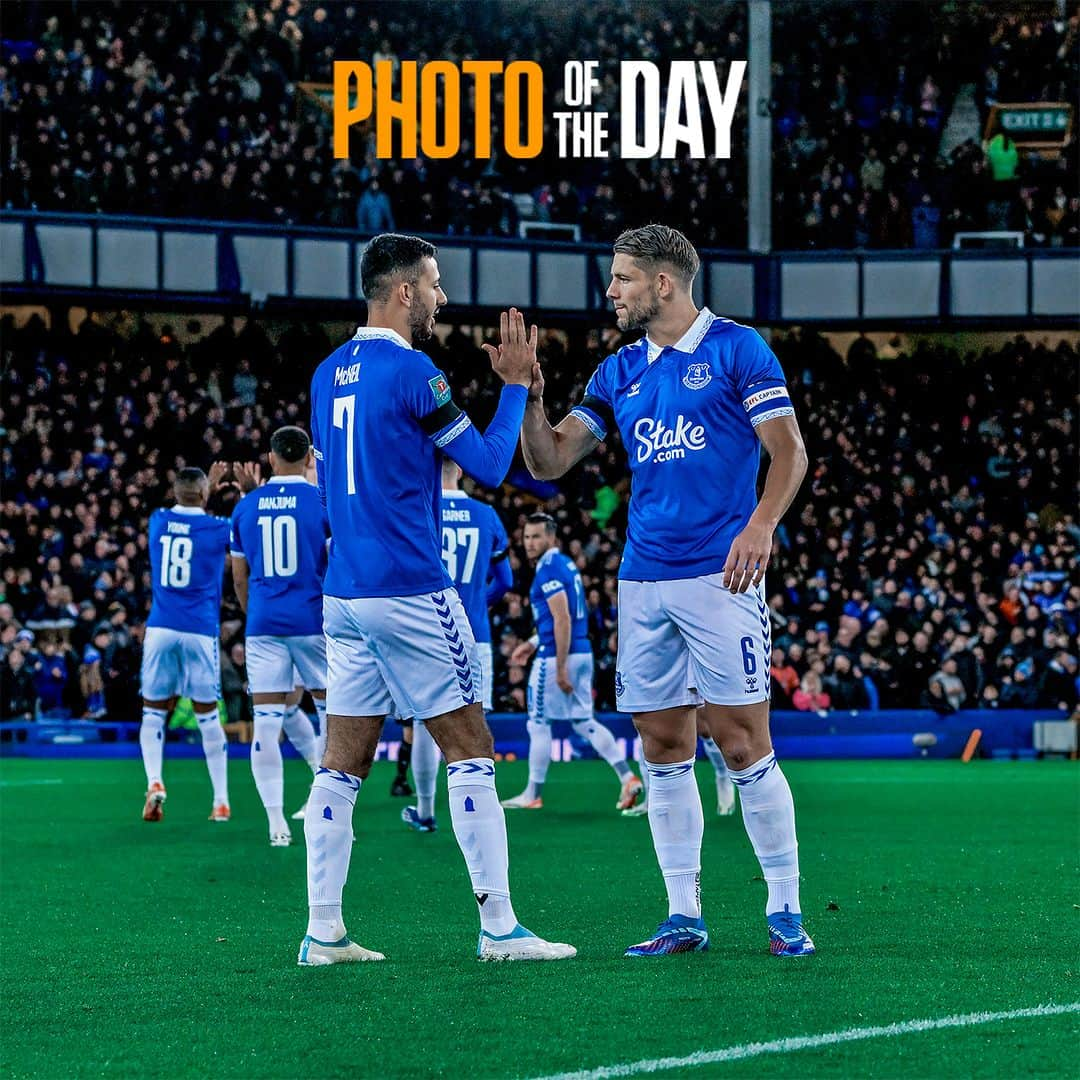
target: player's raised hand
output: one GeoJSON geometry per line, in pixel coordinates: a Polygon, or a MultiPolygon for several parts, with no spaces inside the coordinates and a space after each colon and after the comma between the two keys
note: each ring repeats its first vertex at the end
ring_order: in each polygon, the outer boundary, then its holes
{"type": "Polygon", "coordinates": [[[734,593],[743,593],[752,585],[757,586],[763,580],[771,554],[773,530],[767,526],[750,521],[733,541],[723,568],[723,585],[734,593]]]}
{"type": "Polygon", "coordinates": [[[223,484],[230,473],[233,467],[231,463],[223,461],[218,461],[211,464],[207,476],[209,489],[212,493],[223,484]]]}
{"type": "Polygon", "coordinates": [[[237,481],[245,494],[259,487],[262,481],[261,472],[261,465],[257,462],[235,463],[234,469],[237,481]]]}
{"type": "Polygon", "coordinates": [[[532,383],[538,339],[538,329],[536,325],[531,325],[531,331],[527,335],[523,315],[515,307],[500,314],[500,343],[497,348],[485,343],[483,347],[491,360],[493,372],[507,385],[521,385],[529,388],[532,383]]]}
{"type": "Polygon", "coordinates": [[[532,380],[529,387],[528,398],[529,402],[538,402],[542,401],[545,382],[540,363],[536,362],[533,366],[532,375],[532,380]]]}

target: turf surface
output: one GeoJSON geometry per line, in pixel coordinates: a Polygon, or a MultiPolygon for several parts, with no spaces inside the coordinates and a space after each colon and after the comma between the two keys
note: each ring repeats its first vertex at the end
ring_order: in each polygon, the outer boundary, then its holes
{"type": "MultiPolygon", "coordinates": [[[[294,960],[306,917],[302,829],[292,849],[268,848],[264,817],[244,761],[232,764],[233,822],[211,825],[209,783],[201,761],[166,761],[169,800],[162,825],[142,824],[140,763],[6,760],[0,763],[3,1027],[0,1072],[7,1077],[527,1077],[896,1021],[1080,1001],[1080,900],[1077,853],[1080,776],[1075,763],[787,763],[799,815],[804,912],[820,954],[801,961],[770,957],[763,928],[764,888],[739,818],[706,817],[703,889],[713,948],[706,955],[624,960],[621,949],[647,935],[666,911],[645,819],[623,820],[612,809],[618,788],[608,768],[595,762],[553,766],[543,813],[509,812],[512,880],[518,914],[535,931],[578,945],[578,959],[556,964],[482,965],[474,961],[476,915],[442,799],[440,833],[424,836],[405,831],[398,816],[404,801],[389,799],[390,766],[378,764],[359,801],[345,916],[353,938],[387,953],[387,964],[300,970],[294,960]]],[[[665,1073],[704,1076],[1074,1076],[1078,1016],[1074,1014],[872,1040],[665,1073]]],[[[520,791],[525,765],[500,765],[500,792],[520,791]]],[[[303,800],[306,768],[288,762],[289,804],[303,800]]],[[[703,796],[711,811],[711,770],[698,764],[703,796]]]]}

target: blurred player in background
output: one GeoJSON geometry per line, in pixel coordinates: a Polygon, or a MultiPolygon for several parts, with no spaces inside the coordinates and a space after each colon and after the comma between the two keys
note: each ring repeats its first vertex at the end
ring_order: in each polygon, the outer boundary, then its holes
{"type": "Polygon", "coordinates": [[[615,808],[626,811],[635,805],[644,785],[635,775],[610,730],[596,720],[593,714],[593,656],[588,634],[588,616],[581,576],[573,561],[559,550],[554,519],[543,512],[529,515],[522,534],[526,555],[536,566],[529,598],[537,628],[537,644],[523,642],[515,649],[511,663],[525,664],[536,651],[528,684],[529,781],[524,792],[502,802],[505,808],[542,809],[542,792],[551,758],[552,737],[551,725],[554,720],[569,720],[573,727],[615,771],[621,782],[621,792],[615,808]]]}
{"type": "Polygon", "coordinates": [[[486,347],[503,386],[499,406],[483,436],[454,402],[445,376],[412,343],[432,338],[437,311],[448,301],[440,285],[435,246],[415,237],[380,235],[370,242],[362,256],[361,277],[369,321],[320,365],[312,381],[312,429],[321,493],[326,503],[332,536],[324,588],[324,629],[327,640],[327,750],[313,783],[306,816],[309,920],[297,963],[309,965],[384,959],[348,940],[340,902],[351,856],[353,808],[361,785],[370,771],[385,717],[396,704],[426,725],[446,758],[452,827],[468,867],[481,921],[478,955],[483,960],[550,960],[574,956],[573,947],[540,939],[519,924],[510,899],[505,818],[496,793],[493,742],[479,700],[482,679],[478,650],[461,601],[441,559],[441,451],[487,487],[501,484],[512,460],[535,358],[537,331],[527,336],[520,312],[502,313],[500,348],[486,347]]]}
{"type": "Polygon", "coordinates": [[[326,567],[327,520],[318,492],[304,476],[311,449],[309,437],[300,427],[284,426],[273,433],[269,458],[272,474],[267,483],[246,495],[233,511],[230,550],[235,591],[247,618],[245,647],[249,685],[254,707],[254,729],[250,768],[267,815],[271,846],[282,847],[291,844],[291,833],[283,812],[284,784],[280,739],[287,712],[292,714],[291,730],[299,741],[297,748],[309,761],[315,754],[316,737],[307,716],[287,706],[299,674],[300,684],[311,693],[320,719],[320,730],[325,729],[326,650],[322,629],[322,580],[326,567]]]}
{"type": "Polygon", "coordinates": [[[653,937],[626,950],[631,957],[705,950],[709,935],[701,915],[700,866],[703,814],[695,779],[696,707],[703,702],[705,723],[723,752],[731,779],[740,792],[744,823],[768,886],[766,912],[771,952],[790,956],[811,954],[815,947],[802,925],[794,809],[790,789],[773,753],[769,731],[770,620],[763,583],[776,527],[804,479],[806,454],[779,362],[756,331],[696,308],[690,291],[700,263],[691,242],[673,228],[651,225],[625,232],[615,241],[608,297],[613,301],[619,330],[645,329],[645,336],[605,359],[590,379],[581,403],[554,429],[547,419],[542,398],[544,377],[536,365],[521,440],[532,475],[549,480],[562,475],[617,427],[629,455],[633,486],[618,595],[619,646],[615,684],[619,706],[632,714],[643,743],[649,779],[649,823],[668,894],[669,914],[653,937]],[[760,500],[755,492],[762,444],[771,460],[760,500]]]}
{"type": "Polygon", "coordinates": [[[162,777],[165,724],[177,697],[189,697],[192,701],[213,790],[211,821],[226,822],[230,817],[227,777],[227,745],[218,710],[220,691],[219,621],[229,529],[228,520],[209,515],[205,509],[211,489],[217,487],[229,466],[216,462],[208,478],[199,468],[181,468],[173,485],[175,507],[153,511],[149,524],[152,600],[144,638],[141,674],[143,705],[140,744],[147,782],[143,821],[162,821],[166,792],[162,777]]]}
{"type": "MultiPolygon", "coordinates": [[[[485,713],[492,709],[492,682],[493,664],[489,607],[498,602],[514,582],[508,559],[509,541],[505,528],[491,505],[468,496],[460,488],[462,469],[450,458],[444,458],[442,468],[441,515],[442,519],[442,559],[457,591],[477,645],[481,671],[481,703],[485,713]]],[[[413,829],[423,832],[435,831],[434,806],[439,750],[423,723],[414,725],[412,763],[418,805],[402,810],[402,820],[413,829]]]]}

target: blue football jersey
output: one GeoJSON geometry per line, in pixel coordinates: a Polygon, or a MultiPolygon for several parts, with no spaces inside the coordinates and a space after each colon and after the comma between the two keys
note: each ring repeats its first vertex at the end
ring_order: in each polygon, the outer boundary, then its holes
{"type": "Polygon", "coordinates": [[[227,520],[209,515],[200,507],[176,507],[153,511],[149,524],[149,543],[152,583],[152,604],[147,626],[216,636],[218,632],[225,560],[228,549],[229,524],[227,520]]]}
{"type": "Polygon", "coordinates": [[[300,476],[274,476],[265,485],[245,495],[234,509],[231,523],[230,554],[247,560],[249,571],[246,635],[308,636],[322,633],[322,583],[327,563],[326,541],[329,533],[324,509],[316,487],[300,476]]]}
{"type": "Polygon", "coordinates": [[[621,579],[651,581],[702,576],[721,571],[733,540],[747,523],[757,504],[756,482],[761,448],[754,429],[759,423],[794,412],[779,361],[755,330],[703,310],[678,344],[661,348],[643,338],[603,360],[590,380],[581,403],[571,410],[599,440],[617,425],[628,454],[632,480],[627,536],[620,572],[621,579]]]}
{"type": "Polygon", "coordinates": [[[565,593],[571,621],[571,636],[569,654],[592,651],[588,636],[588,616],[583,585],[579,571],[571,559],[556,548],[551,548],[539,558],[530,594],[530,599],[538,634],[540,656],[556,656],[556,648],[553,618],[547,600],[558,593],[565,593]]]}
{"type": "Polygon", "coordinates": [[[491,636],[488,609],[488,584],[493,563],[508,556],[509,541],[505,528],[494,509],[488,504],[469,497],[460,491],[443,491],[441,508],[442,528],[442,559],[459,594],[475,638],[479,642],[490,642],[491,636]]]}
{"type": "Polygon", "coordinates": [[[362,326],[353,338],[334,351],[315,371],[311,389],[311,427],[320,493],[326,505],[331,537],[323,594],[340,598],[420,595],[448,588],[452,583],[443,562],[440,509],[442,452],[447,454],[488,487],[500,485],[510,464],[524,412],[527,389],[521,386],[504,386],[496,414],[483,437],[472,427],[468,416],[455,406],[447,380],[424,353],[414,349],[392,329],[362,326]]]}

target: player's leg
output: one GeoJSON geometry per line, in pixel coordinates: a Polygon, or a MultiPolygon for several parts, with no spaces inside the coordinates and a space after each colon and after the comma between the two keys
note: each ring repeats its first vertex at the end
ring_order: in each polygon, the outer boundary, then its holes
{"type": "Polygon", "coordinates": [[[348,875],[353,839],[352,820],[356,797],[373,761],[385,717],[393,702],[357,616],[358,601],[324,597],[327,665],[327,744],[322,764],[316,772],[308,801],[304,827],[306,845],[309,921],[297,961],[303,966],[383,959],[382,954],[370,952],[348,939],[342,914],[342,892],[348,875]]]}
{"type": "Polygon", "coordinates": [[[395,776],[391,786],[390,793],[392,797],[411,797],[414,793],[408,781],[408,771],[412,758],[414,735],[412,717],[400,719],[402,730],[402,739],[399,746],[395,776]]]}
{"type": "Polygon", "coordinates": [[[222,725],[218,705],[220,697],[220,653],[216,636],[188,633],[182,633],[181,640],[184,693],[192,699],[213,792],[213,801],[210,821],[227,822],[231,817],[227,775],[227,740],[222,725]]]}
{"type": "Polygon", "coordinates": [[[433,595],[383,600],[372,606],[370,625],[377,644],[393,642],[394,649],[379,647],[381,666],[396,702],[424,722],[446,758],[451,820],[455,837],[464,856],[479,909],[481,926],[478,956],[482,959],[542,960],[569,957],[577,953],[571,946],[543,941],[518,923],[510,897],[505,817],[496,792],[493,741],[480,704],[480,671],[475,641],[456,590],[450,589],[433,595]]]}
{"type": "Polygon", "coordinates": [[[717,798],[717,815],[722,816],[729,816],[734,813],[735,803],[734,787],[728,774],[727,768],[721,749],[713,739],[705,722],[703,711],[699,709],[697,717],[697,733],[707,757],[714,768],[717,798]]]}
{"type": "MultiPolygon", "coordinates": [[[[383,954],[365,949],[349,939],[343,918],[342,893],[348,874],[353,843],[353,815],[356,799],[363,781],[369,774],[383,726],[383,716],[352,716],[327,712],[327,746],[323,761],[314,778],[306,810],[304,831],[307,850],[307,871],[309,919],[298,957],[300,966],[321,966],[335,963],[383,960],[383,954]]],[[[334,708],[334,686],[332,677],[330,710],[334,708]]]]}
{"type": "Polygon", "coordinates": [[[624,810],[632,808],[642,791],[642,783],[634,773],[611,731],[597,720],[593,714],[592,684],[593,676],[593,658],[591,653],[571,654],[568,660],[569,674],[574,690],[568,695],[560,691],[560,706],[564,708],[575,732],[589,742],[600,758],[612,767],[620,781],[621,789],[615,809],[624,810]]]}
{"type": "Polygon", "coordinates": [[[631,817],[642,817],[647,816],[648,808],[648,798],[649,776],[648,770],[645,768],[642,741],[640,735],[635,735],[633,746],[633,757],[637,761],[642,785],[641,797],[637,803],[631,807],[622,811],[622,816],[631,817]]]}
{"type": "MultiPolygon", "coordinates": [[[[294,694],[288,699],[284,728],[286,735],[314,773],[321,763],[326,743],[326,649],[324,636],[320,634],[287,638],[293,665],[294,694]],[[312,725],[309,715],[298,707],[303,693],[301,688],[306,688],[312,697],[318,721],[318,732],[312,725]]],[[[304,803],[291,816],[293,820],[304,820],[307,802],[305,797],[304,803]]]]}
{"type": "Polygon", "coordinates": [[[810,955],[815,946],[802,927],[794,806],[790,789],[773,751],[769,730],[769,665],[771,653],[770,617],[763,584],[738,595],[723,587],[720,573],[685,582],[669,582],[668,603],[687,640],[694,680],[706,704],[702,711],[709,730],[722,751],[733,785],[738,788],[744,824],[769,889],[766,910],[772,952],[781,955],[810,955]]]}
{"type": "Polygon", "coordinates": [[[658,583],[620,581],[619,586],[619,649],[615,690],[620,709],[632,712],[642,742],[644,771],[648,772],[648,821],[668,898],[668,915],[651,938],[628,948],[627,956],[651,956],[708,949],[708,933],[701,916],[700,875],[704,818],[694,772],[696,737],[694,711],[698,696],[687,684],[688,661],[685,643],[663,607],[658,583]]]}
{"type": "Polygon", "coordinates": [[[146,789],[142,819],[149,822],[162,821],[166,792],[163,780],[163,755],[166,724],[179,683],[179,671],[173,632],[162,628],[150,627],[145,630],[141,675],[143,699],[142,722],[140,728],[140,746],[146,777],[146,789]]]}
{"type": "Polygon", "coordinates": [[[280,740],[294,687],[293,664],[286,638],[254,634],[246,639],[245,648],[248,679],[253,698],[254,728],[250,757],[250,764],[255,785],[266,814],[271,846],[282,847],[291,844],[291,832],[284,815],[284,778],[280,740]]]}
{"type": "Polygon", "coordinates": [[[529,739],[528,765],[529,770],[526,788],[518,795],[502,801],[502,807],[517,809],[543,809],[542,794],[552,755],[552,735],[550,722],[545,712],[549,680],[554,684],[554,661],[549,665],[546,658],[538,656],[534,658],[527,685],[527,731],[529,739]]]}
{"type": "Polygon", "coordinates": [[[419,832],[434,832],[436,828],[434,807],[440,754],[439,748],[423,722],[417,722],[412,725],[413,736],[412,769],[416,788],[417,804],[402,811],[402,819],[410,827],[419,832]]]}

